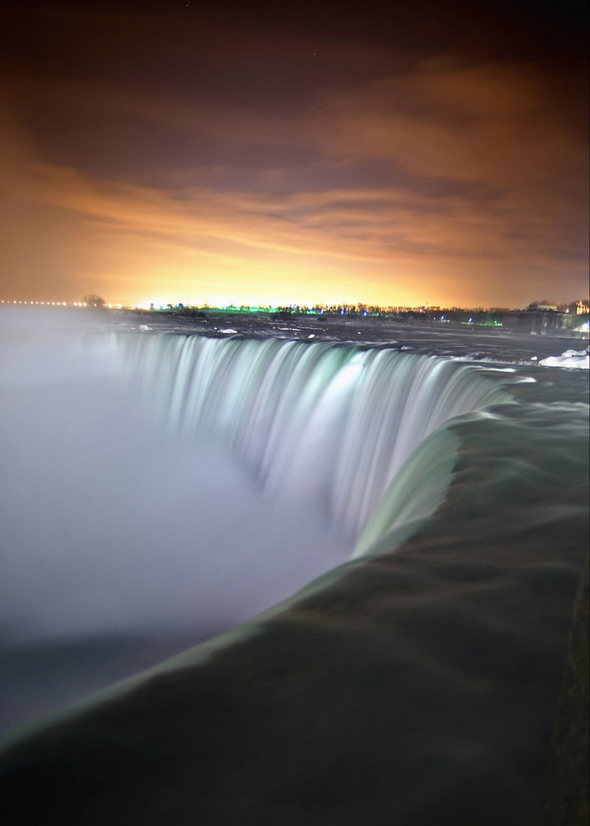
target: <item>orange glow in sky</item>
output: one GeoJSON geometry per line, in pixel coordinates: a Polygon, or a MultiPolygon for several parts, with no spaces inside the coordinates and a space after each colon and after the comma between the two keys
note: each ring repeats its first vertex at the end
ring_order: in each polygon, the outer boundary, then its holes
{"type": "Polygon", "coordinates": [[[69,4],[33,3],[25,10],[10,2],[0,41],[3,59],[0,81],[1,277],[0,298],[34,300],[49,296],[72,303],[91,291],[114,303],[306,304],[343,302],[388,305],[524,306],[542,297],[565,301],[587,297],[587,151],[584,135],[584,79],[574,25],[565,17],[557,39],[540,17],[522,34],[505,35],[505,21],[465,16],[456,4],[426,3],[424,14],[442,22],[438,40],[421,27],[419,14],[397,12],[386,3],[372,24],[331,26],[262,13],[255,19],[199,8],[170,12],[171,4],[69,4]]]}

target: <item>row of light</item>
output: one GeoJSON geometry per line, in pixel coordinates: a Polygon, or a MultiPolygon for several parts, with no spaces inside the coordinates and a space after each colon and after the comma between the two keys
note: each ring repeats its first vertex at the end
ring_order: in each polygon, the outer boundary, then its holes
{"type": "MultiPolygon", "coordinates": [[[[2,304],[40,305],[53,306],[64,306],[87,307],[89,304],[82,302],[72,302],[68,304],[67,302],[45,301],[0,300],[1,305],[2,304]]],[[[123,304],[105,304],[109,308],[122,308],[123,304]]]]}
{"type": "MultiPolygon", "coordinates": [[[[35,301],[5,300],[1,300],[1,304],[20,304],[41,305],[62,306],[66,306],[66,302],[35,301]]],[[[73,306],[87,306],[81,303],[80,304],[76,304],[73,306]]]]}

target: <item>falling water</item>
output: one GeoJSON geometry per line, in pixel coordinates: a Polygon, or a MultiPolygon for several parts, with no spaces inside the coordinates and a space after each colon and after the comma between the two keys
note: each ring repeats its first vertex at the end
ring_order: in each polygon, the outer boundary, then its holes
{"type": "Polygon", "coordinates": [[[293,594],[307,583],[359,556],[394,546],[420,527],[445,499],[463,439],[456,425],[475,411],[511,403],[519,378],[492,368],[426,355],[336,343],[210,338],[165,334],[85,333],[31,330],[4,336],[0,378],[2,409],[0,447],[7,488],[0,504],[4,538],[0,621],[5,656],[20,669],[45,660],[68,659],[70,677],[41,697],[48,675],[30,671],[36,687],[29,698],[17,679],[8,690],[6,726],[55,708],[243,621],[293,594]],[[84,662],[71,646],[80,642],[110,651],[108,669],[89,661],[86,673],[71,673],[71,662],[84,662]],[[122,639],[121,662],[111,663],[122,639]]]}
{"type": "MultiPolygon", "coordinates": [[[[134,337],[121,342],[142,385],[145,402],[158,406],[163,421],[175,432],[214,436],[249,465],[266,490],[289,497],[305,495],[322,498],[330,517],[356,542],[391,482],[418,445],[447,421],[462,414],[508,398],[508,394],[483,369],[436,357],[323,343],[312,344],[289,341],[224,340],[162,335],[134,337]]],[[[421,474],[421,485],[433,482],[429,474],[421,474]]]]}

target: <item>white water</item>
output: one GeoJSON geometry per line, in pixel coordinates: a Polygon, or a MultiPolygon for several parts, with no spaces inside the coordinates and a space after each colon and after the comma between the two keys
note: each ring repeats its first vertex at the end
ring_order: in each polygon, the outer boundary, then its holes
{"type": "Polygon", "coordinates": [[[225,340],[163,335],[122,338],[126,361],[133,364],[133,374],[140,377],[146,404],[156,405],[170,432],[188,434],[211,434],[247,463],[267,490],[293,501],[303,498],[322,502],[329,517],[353,542],[358,539],[391,482],[417,446],[447,420],[509,397],[483,370],[444,359],[387,350],[363,349],[329,343],[308,344],[290,341],[225,340]]]}
{"type": "Polygon", "coordinates": [[[588,370],[590,367],[590,357],[587,350],[570,350],[565,351],[559,356],[552,356],[541,360],[540,364],[544,366],[557,367],[563,367],[572,369],[584,369],[588,370]]]}

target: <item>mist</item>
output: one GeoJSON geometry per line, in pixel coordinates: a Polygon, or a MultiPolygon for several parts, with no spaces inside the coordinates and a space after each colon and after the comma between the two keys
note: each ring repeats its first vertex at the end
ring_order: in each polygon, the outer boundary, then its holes
{"type": "MultiPolygon", "coordinates": [[[[55,658],[63,670],[64,652],[81,659],[80,643],[86,641],[87,668],[70,674],[69,685],[54,690],[59,696],[37,698],[39,713],[198,642],[259,613],[351,556],[351,544],[330,522],[320,503],[302,495],[295,499],[265,491],[248,466],[210,438],[180,435],[165,427],[139,395],[112,336],[86,334],[81,331],[4,325],[0,382],[0,456],[2,457],[3,495],[0,497],[0,521],[3,523],[2,577],[0,578],[0,644],[9,665],[30,669],[45,658],[46,668],[51,673],[55,658]],[[89,657],[88,648],[101,646],[100,663],[89,657]]],[[[52,695],[51,674],[31,670],[31,681],[47,683],[45,695],[52,695]]]]}

